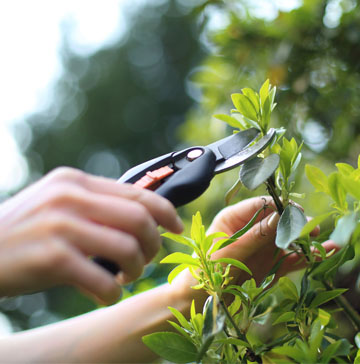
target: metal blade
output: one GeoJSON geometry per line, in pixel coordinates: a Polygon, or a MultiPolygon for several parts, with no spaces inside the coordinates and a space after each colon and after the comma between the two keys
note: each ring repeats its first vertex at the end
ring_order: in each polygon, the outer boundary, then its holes
{"type": "Polygon", "coordinates": [[[214,152],[219,162],[224,159],[228,159],[232,156],[238,153],[242,150],[256,138],[259,135],[260,131],[254,128],[249,129],[245,130],[232,135],[223,139],[217,141],[207,146],[214,152]]]}
{"type": "MultiPolygon", "coordinates": [[[[218,164],[215,169],[215,174],[221,173],[237,166],[254,157],[260,153],[269,145],[276,134],[275,128],[274,130],[272,127],[266,135],[254,144],[242,150],[219,163],[218,164]]],[[[247,129],[250,130],[252,129],[247,129]]]]}

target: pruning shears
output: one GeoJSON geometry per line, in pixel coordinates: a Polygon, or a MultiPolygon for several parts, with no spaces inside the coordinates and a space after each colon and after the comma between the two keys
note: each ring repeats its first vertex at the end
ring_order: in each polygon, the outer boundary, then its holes
{"type": "MultiPolygon", "coordinates": [[[[250,128],[219,140],[206,146],[198,146],[187,148],[183,150],[169,153],[143,163],[132,168],[125,173],[118,181],[120,183],[130,183],[140,187],[149,189],[166,198],[177,207],[184,205],[194,200],[205,192],[214,176],[234,168],[255,157],[265,149],[272,141],[276,133],[275,129],[270,129],[267,134],[258,140],[259,130],[254,128],[250,128]]],[[[119,273],[119,268],[117,264],[99,257],[94,260],[106,269],[114,274],[119,273]]]]}

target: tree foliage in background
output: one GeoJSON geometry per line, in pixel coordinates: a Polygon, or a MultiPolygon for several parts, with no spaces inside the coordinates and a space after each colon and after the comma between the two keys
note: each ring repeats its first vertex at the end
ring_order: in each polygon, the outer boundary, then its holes
{"type": "MultiPolygon", "coordinates": [[[[332,201],[329,211],[308,221],[303,211],[289,199],[294,193],[296,183],[292,178],[302,159],[301,148],[294,139],[289,140],[284,136],[285,128],[273,129],[275,135],[271,144],[257,156],[247,161],[241,166],[240,181],[247,189],[254,190],[264,183],[280,217],[277,227],[275,243],[279,249],[266,258],[272,262],[272,267],[260,283],[256,281],[248,267],[239,260],[215,256],[216,252],[235,242],[250,230],[261,213],[269,207],[264,198],[264,205],[254,215],[248,223],[230,237],[221,231],[206,235],[200,212],[193,216],[190,237],[167,233],[163,234],[192,250],[187,254],[176,252],[165,257],[160,263],[177,263],[168,278],[170,284],[178,274],[187,269],[198,282],[192,289],[206,291],[209,297],[202,308],[202,312],[196,313],[196,298],[190,309],[190,320],[174,308],[169,308],[179,323],[169,321],[177,333],[169,332],[152,333],[143,337],[144,344],[160,356],[174,363],[300,363],[360,363],[360,315],[343,296],[347,289],[334,287],[334,280],[337,270],[354,258],[354,249],[359,246],[360,219],[360,155],[356,168],[346,163],[336,163],[337,171],[327,176],[318,168],[311,165],[306,166],[306,175],[318,192],[328,194],[332,201]],[[299,274],[299,280],[277,275],[288,255],[296,255],[305,267],[299,274]],[[332,307],[334,302],[352,323],[354,332],[344,339],[342,319],[336,316],[337,310],[332,307]],[[310,236],[315,227],[332,216],[331,234],[310,236]],[[245,271],[251,278],[246,280],[238,279],[230,267],[245,271]],[[327,252],[323,245],[329,238],[341,247],[327,252]]],[[[271,113],[275,106],[275,88],[271,88],[267,79],[258,92],[246,87],[231,97],[234,107],[231,111],[232,116],[225,114],[216,116],[241,130],[257,128],[263,137],[268,133],[271,113]]]]}

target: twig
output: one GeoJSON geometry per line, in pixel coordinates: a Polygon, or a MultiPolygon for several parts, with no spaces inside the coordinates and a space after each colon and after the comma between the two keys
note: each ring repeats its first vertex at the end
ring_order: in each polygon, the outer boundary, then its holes
{"type": "Polygon", "coordinates": [[[273,199],[276,206],[277,210],[280,216],[283,213],[284,209],[284,207],[276,191],[276,188],[274,178],[273,176],[270,176],[266,182],[267,189],[269,194],[270,194],[273,199]]]}
{"type": "Polygon", "coordinates": [[[241,332],[240,328],[237,326],[228,310],[226,305],[222,299],[220,302],[220,303],[225,313],[231,324],[235,330],[238,337],[238,338],[246,341],[247,340],[245,335],[241,332]]]}

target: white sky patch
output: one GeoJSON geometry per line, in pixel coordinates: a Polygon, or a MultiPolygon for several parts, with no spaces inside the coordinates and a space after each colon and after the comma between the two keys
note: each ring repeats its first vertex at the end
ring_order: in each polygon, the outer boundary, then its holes
{"type": "Polygon", "coordinates": [[[257,17],[265,19],[270,21],[275,19],[278,15],[278,11],[288,12],[292,10],[301,6],[303,1],[301,0],[248,0],[247,3],[251,9],[251,13],[257,17]]]}
{"type": "Polygon", "coordinates": [[[85,55],[93,52],[104,45],[113,43],[126,29],[126,25],[120,9],[130,1],[122,0],[72,0],[12,0],[10,1],[0,1],[0,44],[1,48],[0,67],[0,160],[1,167],[0,176],[0,192],[18,188],[26,178],[26,167],[19,175],[19,168],[24,168],[24,161],[19,152],[9,130],[12,124],[22,119],[29,114],[45,107],[48,101],[47,95],[52,84],[61,73],[61,65],[58,52],[61,44],[62,26],[71,25],[70,38],[72,49],[78,53],[85,55]]]}

